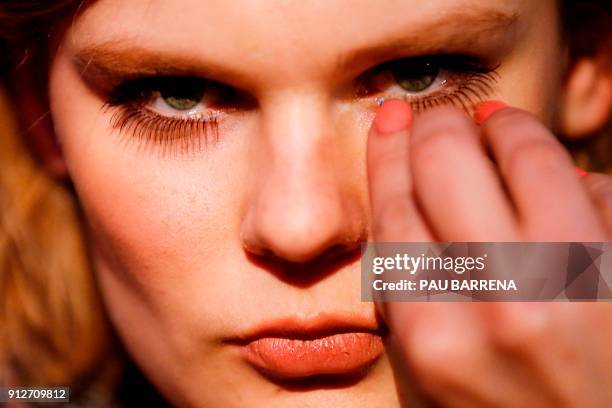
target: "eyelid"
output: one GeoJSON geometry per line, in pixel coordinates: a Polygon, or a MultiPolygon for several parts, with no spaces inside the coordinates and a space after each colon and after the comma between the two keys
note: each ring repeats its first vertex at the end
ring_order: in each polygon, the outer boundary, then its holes
{"type": "Polygon", "coordinates": [[[174,81],[178,83],[192,82],[191,86],[201,87],[205,90],[216,85],[216,84],[205,79],[193,77],[177,77],[171,76],[165,77],[147,76],[143,77],[127,80],[115,87],[110,93],[108,104],[117,105],[132,100],[139,100],[144,99],[152,93],[156,91],[160,91],[164,88],[167,88],[174,81]]]}

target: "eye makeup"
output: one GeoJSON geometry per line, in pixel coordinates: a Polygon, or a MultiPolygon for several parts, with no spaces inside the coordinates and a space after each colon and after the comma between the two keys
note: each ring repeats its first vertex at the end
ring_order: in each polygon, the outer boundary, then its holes
{"type": "Polygon", "coordinates": [[[400,98],[406,100],[411,106],[413,111],[417,114],[432,107],[445,104],[455,106],[470,113],[477,104],[485,100],[493,93],[495,84],[499,76],[497,70],[499,66],[490,66],[472,57],[459,55],[434,55],[421,57],[397,59],[380,65],[362,75],[358,91],[360,97],[375,96],[377,103],[381,95],[385,98],[400,98]]]}
{"type": "Polygon", "coordinates": [[[154,76],[125,81],[113,89],[104,107],[104,112],[112,111],[110,125],[122,134],[126,134],[139,141],[152,142],[166,148],[177,144],[182,152],[199,149],[219,140],[218,121],[232,109],[230,105],[236,94],[232,89],[216,82],[189,76],[154,76]]]}
{"type": "MultiPolygon", "coordinates": [[[[111,126],[119,132],[142,142],[151,142],[164,148],[179,147],[181,152],[200,149],[219,140],[219,122],[243,106],[247,97],[231,87],[218,82],[188,75],[165,76],[161,75],[129,79],[112,89],[105,105],[105,111],[112,111],[111,126]]],[[[497,66],[489,66],[472,57],[457,55],[434,55],[396,59],[380,64],[368,70],[357,78],[355,85],[357,99],[373,98],[377,106],[382,98],[403,98],[409,103],[416,114],[435,106],[446,104],[456,106],[470,113],[477,104],[487,99],[494,92],[494,85],[498,78],[497,66]]]]}

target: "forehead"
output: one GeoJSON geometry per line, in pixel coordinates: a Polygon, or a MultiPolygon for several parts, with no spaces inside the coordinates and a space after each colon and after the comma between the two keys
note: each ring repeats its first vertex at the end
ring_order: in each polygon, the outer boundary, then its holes
{"type": "Polygon", "coordinates": [[[384,36],[387,30],[392,30],[400,26],[418,28],[437,18],[462,12],[479,13],[493,10],[503,14],[526,10],[531,2],[522,0],[306,0],[139,0],[126,2],[121,0],[98,0],[87,11],[81,20],[91,34],[129,36],[141,40],[154,38],[177,47],[183,44],[214,44],[220,38],[229,46],[234,44],[249,47],[254,52],[266,53],[267,49],[280,43],[299,47],[307,45],[314,47],[345,42],[358,42],[376,35],[384,36]]]}
{"type": "Polygon", "coordinates": [[[362,48],[375,48],[402,41],[404,48],[414,46],[414,54],[419,53],[419,47],[434,51],[443,43],[447,45],[457,38],[455,46],[464,46],[491,39],[484,37],[498,35],[503,27],[517,21],[524,27],[545,3],[550,4],[553,0],[535,2],[524,0],[247,0],[143,0],[126,2],[121,0],[98,0],[88,7],[75,21],[72,27],[69,45],[77,50],[103,44],[128,49],[134,45],[164,53],[182,54],[196,59],[200,57],[240,69],[247,68],[264,76],[269,72],[269,82],[281,76],[286,80],[292,76],[303,79],[309,72],[315,75],[340,64],[355,50],[362,48]]]}

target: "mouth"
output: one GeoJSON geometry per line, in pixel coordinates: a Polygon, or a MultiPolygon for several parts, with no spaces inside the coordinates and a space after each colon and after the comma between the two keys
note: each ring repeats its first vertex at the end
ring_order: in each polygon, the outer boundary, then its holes
{"type": "Polygon", "coordinates": [[[380,330],[377,324],[363,319],[335,316],[320,316],[313,319],[301,319],[289,317],[267,322],[247,331],[247,334],[229,339],[228,343],[236,345],[239,349],[240,354],[248,363],[267,376],[277,379],[290,380],[318,376],[350,376],[364,372],[379,358],[384,349],[380,330]]]}

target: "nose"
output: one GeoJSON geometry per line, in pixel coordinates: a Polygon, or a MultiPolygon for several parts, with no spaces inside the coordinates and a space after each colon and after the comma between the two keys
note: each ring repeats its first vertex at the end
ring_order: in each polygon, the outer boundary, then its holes
{"type": "Polygon", "coordinates": [[[351,129],[341,129],[339,118],[327,101],[315,95],[292,95],[268,105],[263,105],[259,133],[252,149],[253,181],[241,230],[244,248],[252,255],[263,256],[287,263],[302,264],[357,251],[361,241],[366,239],[366,226],[364,200],[367,196],[365,190],[365,151],[360,151],[357,135],[345,135],[351,129]]]}

